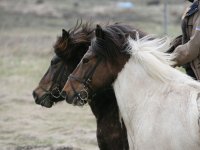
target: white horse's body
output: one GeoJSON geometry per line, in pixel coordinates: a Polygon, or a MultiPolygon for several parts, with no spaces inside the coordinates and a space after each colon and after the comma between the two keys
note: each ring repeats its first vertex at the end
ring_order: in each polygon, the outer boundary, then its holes
{"type": "Polygon", "coordinates": [[[119,74],[113,85],[121,115],[126,125],[130,150],[200,150],[200,134],[198,121],[200,113],[198,105],[198,95],[200,91],[200,84],[184,74],[170,66],[172,56],[164,53],[159,50],[166,44],[163,44],[163,39],[159,40],[157,39],[150,42],[148,37],[134,41],[131,39],[129,40],[132,47],[132,49],[128,51],[132,56],[119,74]]]}

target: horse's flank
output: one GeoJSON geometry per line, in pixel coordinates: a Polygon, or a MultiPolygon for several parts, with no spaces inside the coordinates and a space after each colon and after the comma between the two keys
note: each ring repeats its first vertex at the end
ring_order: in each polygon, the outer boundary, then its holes
{"type": "Polygon", "coordinates": [[[200,84],[181,72],[169,66],[173,63],[173,55],[167,54],[164,53],[167,42],[162,39],[149,40],[150,36],[135,40],[129,39],[130,48],[127,51],[131,56],[129,60],[119,74],[113,85],[117,99],[118,105],[126,126],[129,139],[129,143],[130,149],[141,150],[196,150],[200,150],[200,138],[198,121],[199,117],[199,113],[197,101],[198,95],[200,91],[200,84]]]}

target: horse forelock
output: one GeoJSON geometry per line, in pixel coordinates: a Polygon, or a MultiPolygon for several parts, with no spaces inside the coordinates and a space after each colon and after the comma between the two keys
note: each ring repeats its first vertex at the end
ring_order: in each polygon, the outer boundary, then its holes
{"type": "Polygon", "coordinates": [[[79,46],[83,46],[83,48],[88,47],[89,47],[91,40],[94,35],[93,34],[94,29],[92,28],[92,24],[89,22],[84,23],[86,24],[82,24],[82,21],[80,24],[76,24],[76,26],[72,29],[67,32],[69,32],[69,36],[68,37],[64,37],[60,36],[58,37],[56,42],[54,46],[54,52],[60,57],[62,57],[66,59],[70,56],[72,55],[70,54],[77,50],[78,52],[78,49],[75,49],[79,46]]]}
{"type": "Polygon", "coordinates": [[[94,27],[93,29],[92,24],[91,22],[87,22],[83,24],[81,22],[76,29],[76,27],[70,31],[70,36],[69,36],[71,39],[71,44],[84,43],[90,43],[92,38],[93,38],[94,34],[93,35],[94,27]]]}
{"type": "Polygon", "coordinates": [[[122,30],[121,31],[122,24],[121,26],[117,24],[118,25],[113,24],[115,25],[110,25],[106,27],[103,29],[104,33],[103,38],[95,37],[97,38],[93,40],[91,46],[92,51],[93,51],[97,54],[103,56],[105,59],[113,61],[116,57],[122,53],[123,53],[126,48],[127,44],[125,36],[126,33],[128,33],[128,31],[126,32],[122,30]]]}
{"type": "Polygon", "coordinates": [[[68,52],[68,44],[69,46],[68,39],[67,38],[59,37],[58,37],[56,42],[54,46],[53,45],[54,49],[54,53],[55,52],[57,56],[61,57],[65,57],[65,56],[68,52]]]}

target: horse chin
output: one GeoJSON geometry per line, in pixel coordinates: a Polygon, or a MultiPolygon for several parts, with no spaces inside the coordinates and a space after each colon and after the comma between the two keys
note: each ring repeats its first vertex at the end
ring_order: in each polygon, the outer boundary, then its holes
{"type": "Polygon", "coordinates": [[[67,103],[71,104],[75,106],[84,106],[87,102],[88,101],[84,101],[80,100],[77,96],[75,96],[71,98],[67,100],[66,99],[67,103]]]}
{"type": "Polygon", "coordinates": [[[42,106],[46,107],[47,108],[51,108],[53,105],[54,103],[55,102],[51,101],[51,99],[50,95],[46,94],[47,95],[42,96],[39,101],[41,101],[38,103],[42,106]]]}
{"type": "Polygon", "coordinates": [[[51,108],[53,105],[55,103],[49,100],[44,100],[46,101],[42,101],[41,104],[43,106],[47,108],[51,108]]]}
{"type": "Polygon", "coordinates": [[[72,105],[77,106],[83,106],[88,102],[82,102],[79,100],[76,101],[72,103],[74,104],[72,105]]]}

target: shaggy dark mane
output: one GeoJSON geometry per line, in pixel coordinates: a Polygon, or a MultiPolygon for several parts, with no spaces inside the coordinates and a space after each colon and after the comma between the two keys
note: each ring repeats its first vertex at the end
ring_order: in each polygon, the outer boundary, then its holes
{"type": "Polygon", "coordinates": [[[94,32],[94,27],[93,29],[92,24],[91,22],[87,22],[83,24],[82,25],[82,20],[79,24],[78,21],[76,25],[73,29],[69,30],[69,32],[71,39],[72,44],[83,43],[89,42],[90,44],[92,36],[92,34],[93,30],[94,32]]]}
{"type": "Polygon", "coordinates": [[[82,23],[82,21],[81,20],[80,24],[78,20],[75,26],[75,27],[67,31],[64,31],[67,33],[63,35],[58,37],[56,42],[54,46],[54,51],[56,54],[58,56],[65,59],[66,60],[69,58],[71,58],[71,55],[75,50],[77,53],[76,49],[82,49],[80,48],[86,49],[88,48],[91,42],[91,38],[94,36],[93,33],[94,29],[91,22],[82,23]]]}
{"type": "Polygon", "coordinates": [[[146,34],[135,28],[130,27],[130,26],[118,24],[113,24],[115,25],[110,25],[104,28],[103,29],[103,38],[95,37],[97,38],[93,40],[91,44],[91,50],[95,52],[96,54],[100,55],[106,59],[110,59],[108,60],[114,61],[115,58],[123,53],[125,53],[125,48],[126,50],[129,46],[127,37],[130,36],[134,39],[136,38],[136,29],[138,33],[139,32],[140,37],[142,37],[146,34]]]}

